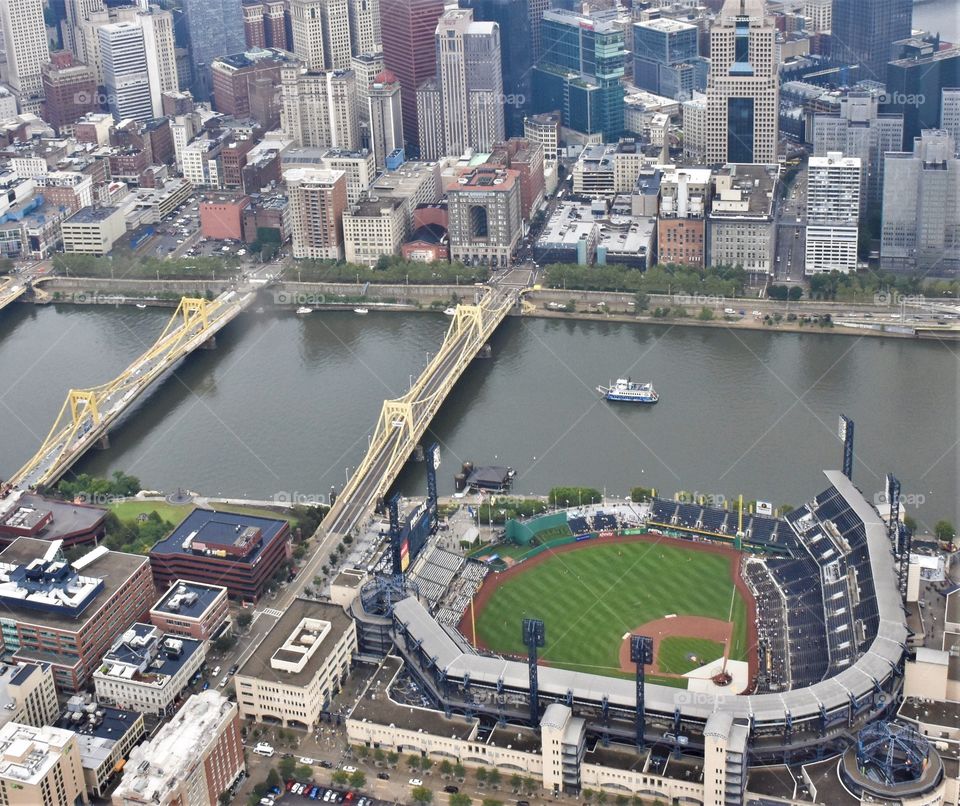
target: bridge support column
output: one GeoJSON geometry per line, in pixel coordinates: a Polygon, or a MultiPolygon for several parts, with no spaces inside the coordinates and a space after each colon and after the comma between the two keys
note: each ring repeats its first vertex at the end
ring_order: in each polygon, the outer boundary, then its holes
{"type": "Polygon", "coordinates": [[[206,350],[212,350],[217,348],[217,344],[216,335],[212,335],[210,338],[205,341],[200,345],[199,349],[206,350]]]}
{"type": "Polygon", "coordinates": [[[94,443],[95,447],[100,450],[105,450],[110,448],[109,434],[105,433],[94,443]]]}

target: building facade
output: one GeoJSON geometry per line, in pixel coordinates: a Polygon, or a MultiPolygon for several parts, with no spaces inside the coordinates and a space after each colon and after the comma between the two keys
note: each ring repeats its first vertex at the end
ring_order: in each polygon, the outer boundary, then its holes
{"type": "Polygon", "coordinates": [[[18,96],[22,111],[38,111],[42,90],[42,66],[51,60],[44,17],[42,0],[5,0],[0,6],[0,29],[6,50],[6,65],[4,77],[18,96]]]}
{"type": "Polygon", "coordinates": [[[4,709],[0,716],[0,723],[13,722],[37,727],[53,724],[58,714],[58,703],[52,667],[47,663],[27,663],[22,661],[15,664],[0,664],[0,703],[4,709]]]}
{"type": "Polygon", "coordinates": [[[292,238],[292,253],[294,257],[336,260],[343,258],[344,252],[342,218],[348,203],[346,174],[342,171],[320,169],[298,168],[284,171],[284,179],[288,189],[292,238]]]}
{"type": "Polygon", "coordinates": [[[219,56],[243,52],[245,48],[244,24],[241,0],[183,0],[183,19],[189,43],[190,59],[193,75],[192,92],[197,99],[204,100],[210,96],[210,64],[219,56]]]}
{"type": "Polygon", "coordinates": [[[444,10],[444,0],[408,0],[391,6],[388,23],[382,26],[382,41],[385,67],[397,77],[402,89],[401,95],[404,135],[412,156],[420,156],[418,134],[417,101],[417,90],[423,82],[434,76],[436,71],[435,34],[437,23],[444,10]]]}
{"type": "Polygon", "coordinates": [[[88,803],[79,746],[73,731],[48,726],[36,727],[9,722],[0,728],[0,801],[11,806],[76,806],[88,803]]]}
{"type": "Polygon", "coordinates": [[[256,722],[280,723],[284,726],[312,730],[319,725],[322,711],[326,710],[348,674],[357,646],[356,623],[339,605],[296,599],[240,669],[234,678],[241,718],[256,722]]]}
{"type": "Polygon", "coordinates": [[[74,123],[88,113],[98,108],[97,99],[97,81],[95,72],[91,67],[73,60],[73,55],[65,50],[51,55],[51,62],[42,67],[42,89],[44,97],[43,117],[55,130],[58,134],[67,135],[72,133],[74,123]]]}
{"type": "Polygon", "coordinates": [[[945,130],[927,130],[915,141],[913,153],[887,153],[885,160],[887,177],[882,208],[881,267],[891,271],[921,272],[927,276],[955,275],[960,266],[960,162],[953,137],[945,130]]]}
{"type": "Polygon", "coordinates": [[[451,259],[460,261],[468,265],[483,265],[496,268],[509,266],[522,234],[522,203],[518,171],[483,165],[462,172],[455,181],[447,186],[451,259]]]}
{"type": "Polygon", "coordinates": [[[285,66],[281,72],[281,128],[285,136],[293,140],[295,144],[305,146],[318,146],[351,149],[359,149],[359,129],[355,77],[351,70],[331,71],[314,73],[297,66],[285,66]]]}
{"type": "Polygon", "coordinates": [[[369,128],[370,148],[374,155],[376,167],[381,170],[385,168],[388,157],[398,151],[403,152],[405,145],[403,129],[401,86],[396,76],[391,71],[385,71],[378,75],[368,93],[368,109],[367,116],[369,128]]]}
{"type": "Polygon", "coordinates": [[[831,21],[832,29],[833,57],[839,61],[860,66],[860,78],[883,83],[886,76],[886,65],[894,55],[892,51],[895,42],[909,37],[911,33],[912,0],[834,0],[831,21]]]}
{"type": "Polygon", "coordinates": [[[706,89],[707,61],[699,57],[699,30],[696,25],[664,17],[659,19],[635,23],[633,27],[633,79],[636,86],[659,95],[683,101],[693,97],[694,92],[702,92],[706,89]]]}
{"type": "Polygon", "coordinates": [[[102,25],[98,30],[100,54],[108,105],[116,120],[132,119],[146,121],[153,117],[150,80],[147,68],[147,53],[143,29],[131,21],[102,25]]]}
{"type": "Polygon", "coordinates": [[[713,191],[707,221],[707,265],[741,267],[757,282],[773,275],[775,266],[776,227],[774,206],[779,176],[779,166],[745,165],[729,165],[713,173],[713,191]]]}
{"type": "Polygon", "coordinates": [[[245,769],[243,742],[240,731],[237,705],[218,692],[210,690],[191,696],[173,718],[162,726],[153,738],[132,750],[121,781],[112,794],[111,803],[115,806],[216,806],[220,795],[229,789],[245,769]]]}
{"type": "Polygon", "coordinates": [[[162,631],[171,635],[191,638],[201,641],[211,641],[220,635],[229,624],[228,591],[226,587],[195,582],[181,579],[174,582],[150,610],[150,621],[162,631]]]}
{"type": "Polygon", "coordinates": [[[766,17],[762,0],[726,0],[710,32],[711,62],[707,88],[707,160],[709,164],[732,163],[758,163],[771,164],[777,162],[779,112],[778,107],[779,84],[776,53],[776,30],[766,17]]]}
{"type": "Polygon", "coordinates": [[[840,152],[833,152],[821,157],[810,157],[808,165],[806,245],[805,246],[805,273],[809,275],[834,270],[846,273],[856,271],[858,258],[858,231],[862,165],[859,157],[844,157],[840,152]]]}
{"type": "Polygon", "coordinates": [[[675,168],[664,173],[660,185],[660,202],[657,229],[658,257],[660,262],[701,267],[706,264],[706,218],[710,203],[711,185],[711,170],[699,168],[675,168]]]}
{"type": "Polygon", "coordinates": [[[461,155],[469,149],[485,152],[505,136],[499,24],[492,22],[475,22],[470,9],[452,9],[446,11],[438,23],[436,35],[437,70],[440,86],[444,141],[444,155],[461,155]]]}

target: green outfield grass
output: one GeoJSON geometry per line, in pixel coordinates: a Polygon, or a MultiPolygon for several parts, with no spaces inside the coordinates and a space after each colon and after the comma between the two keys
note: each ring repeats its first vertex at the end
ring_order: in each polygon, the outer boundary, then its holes
{"type": "MultiPolygon", "coordinates": [[[[669,541],[655,544],[643,541],[596,544],[552,556],[500,585],[484,608],[475,614],[479,640],[494,651],[517,654],[526,654],[521,638],[521,623],[523,616],[542,618],[546,626],[546,645],[540,657],[550,665],[597,674],[620,675],[618,653],[624,635],[642,624],[670,614],[705,616],[733,621],[732,659],[745,660],[747,645],[747,606],[731,578],[731,559],[726,556],[695,551],[669,541]]],[[[683,684],[669,678],[657,678],[656,682],[683,684]]]]}
{"type": "MultiPolygon", "coordinates": [[[[179,523],[196,507],[192,503],[180,505],[171,504],[165,501],[131,499],[110,504],[110,509],[122,520],[127,520],[135,518],[141,514],[149,514],[155,510],[162,519],[175,524],[179,523]]],[[[218,503],[211,506],[218,511],[262,517],[290,520],[281,510],[271,510],[255,507],[248,507],[240,505],[218,503]]]]}

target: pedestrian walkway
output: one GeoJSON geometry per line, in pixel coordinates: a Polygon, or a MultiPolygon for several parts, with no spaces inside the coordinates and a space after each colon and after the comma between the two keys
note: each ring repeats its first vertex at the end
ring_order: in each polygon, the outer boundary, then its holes
{"type": "Polygon", "coordinates": [[[263,614],[271,616],[277,619],[281,618],[283,615],[283,611],[273,608],[264,608],[262,611],[263,614]]]}

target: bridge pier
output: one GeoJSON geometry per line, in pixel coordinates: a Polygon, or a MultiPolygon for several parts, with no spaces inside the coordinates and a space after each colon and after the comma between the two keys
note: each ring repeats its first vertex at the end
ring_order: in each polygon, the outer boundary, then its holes
{"type": "Polygon", "coordinates": [[[492,348],[489,343],[485,343],[478,351],[476,357],[479,358],[492,358],[492,348]]]}
{"type": "Polygon", "coordinates": [[[104,450],[109,449],[110,445],[109,434],[105,433],[97,439],[93,446],[99,450],[104,450]]]}
{"type": "Polygon", "coordinates": [[[216,335],[211,335],[210,338],[205,341],[200,345],[199,349],[206,350],[211,350],[216,349],[217,346],[216,335]]]}

